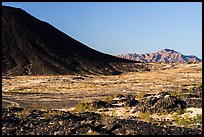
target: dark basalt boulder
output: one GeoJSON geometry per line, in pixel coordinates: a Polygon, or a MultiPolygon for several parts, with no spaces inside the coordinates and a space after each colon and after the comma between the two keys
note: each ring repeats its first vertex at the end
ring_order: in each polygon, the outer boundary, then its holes
{"type": "Polygon", "coordinates": [[[38,110],[29,110],[29,116],[25,115],[20,117],[16,115],[15,109],[9,108],[2,108],[2,123],[2,135],[91,135],[149,135],[202,135],[202,128],[195,129],[180,127],[173,126],[163,127],[156,124],[148,123],[149,122],[138,121],[138,119],[118,119],[116,118],[113,122],[100,118],[100,114],[92,112],[77,113],[58,111],[59,110],[53,111],[49,110],[44,111],[38,110]],[[11,121],[6,123],[6,117],[10,117],[10,119],[14,119],[18,119],[18,122],[15,122],[16,120],[11,121]],[[39,114],[36,119],[36,116],[31,114],[39,114]],[[52,115],[56,113],[59,115],[52,115]],[[47,121],[43,120],[47,119],[47,121]],[[40,114],[43,113],[43,115],[40,114]]]}
{"type": "Polygon", "coordinates": [[[192,98],[189,98],[185,99],[185,101],[188,107],[201,108],[202,108],[202,99],[192,98]]]}
{"type": "Polygon", "coordinates": [[[191,98],[193,96],[197,98],[202,98],[202,85],[198,87],[194,87],[192,90],[192,92],[193,93],[189,94],[188,98],[191,98]]]}
{"type": "Polygon", "coordinates": [[[181,100],[176,98],[177,97],[171,96],[169,96],[165,98],[162,98],[159,100],[154,104],[155,108],[159,110],[160,109],[166,109],[170,111],[173,110],[182,109],[186,108],[186,104],[185,102],[181,100]]]}
{"type": "Polygon", "coordinates": [[[103,101],[99,101],[101,100],[93,102],[89,105],[93,105],[94,107],[101,108],[106,108],[111,107],[111,104],[107,102],[103,101]]]}
{"type": "Polygon", "coordinates": [[[115,107],[120,107],[127,106],[131,107],[136,105],[140,102],[136,100],[135,101],[135,96],[130,94],[126,95],[119,94],[114,98],[113,98],[112,102],[112,106],[115,107]]]}
{"type": "Polygon", "coordinates": [[[201,86],[195,87],[191,89],[191,90],[190,92],[189,90],[187,91],[191,93],[187,94],[187,97],[183,97],[182,99],[186,102],[188,107],[202,108],[202,84],[201,86]]]}
{"type": "Polygon", "coordinates": [[[139,111],[143,112],[148,111],[155,113],[162,112],[167,112],[180,110],[186,108],[187,105],[186,102],[175,97],[170,95],[168,92],[163,92],[153,95],[147,96],[138,104],[133,112],[139,111]]]}
{"type": "Polygon", "coordinates": [[[129,107],[135,106],[140,102],[136,100],[135,101],[135,96],[133,95],[127,95],[125,105],[131,106],[129,107]]]}

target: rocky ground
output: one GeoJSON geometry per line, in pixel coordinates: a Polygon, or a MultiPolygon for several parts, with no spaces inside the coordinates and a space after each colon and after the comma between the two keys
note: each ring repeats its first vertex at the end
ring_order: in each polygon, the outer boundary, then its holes
{"type": "MultiPolygon", "coordinates": [[[[137,112],[143,112],[141,113],[150,112],[155,113],[168,112],[168,114],[174,112],[178,113],[182,113],[182,110],[186,109],[188,105],[185,101],[181,100],[174,96],[169,95],[166,91],[158,94],[152,95],[145,95],[142,101],[137,101],[134,96],[130,95],[126,96],[120,94],[115,97],[111,100],[107,101],[99,101],[83,103],[79,103],[73,111],[48,110],[30,109],[25,109],[18,107],[11,107],[2,109],[2,134],[5,135],[202,135],[202,116],[200,117],[197,116],[195,121],[191,122],[195,125],[192,127],[178,127],[173,124],[176,119],[168,120],[169,121],[162,120],[156,122],[149,114],[150,121],[145,121],[138,116],[132,116],[137,112]],[[127,118],[122,118],[114,114],[110,115],[112,111],[117,108],[125,108],[126,105],[126,110],[122,110],[130,113],[127,118]]],[[[185,122],[185,119],[182,120],[185,122]]]]}
{"type": "Polygon", "coordinates": [[[12,108],[10,109],[3,109],[3,114],[7,113],[7,116],[3,115],[5,117],[2,122],[2,135],[198,135],[202,133],[202,131],[198,129],[182,128],[173,126],[171,127],[162,127],[155,124],[139,121],[135,118],[124,120],[126,119],[116,119],[112,122],[105,121],[96,113],[90,113],[74,114],[67,112],[58,112],[63,114],[59,116],[46,117],[40,116],[49,113],[53,112],[49,112],[36,110],[31,111],[26,118],[22,118],[16,117],[13,111],[20,109],[18,108],[12,108]]]}
{"type": "Polygon", "coordinates": [[[165,64],[156,64],[152,70],[153,71],[128,73],[117,76],[30,76],[8,77],[4,77],[2,81],[2,135],[88,135],[176,135],[202,135],[202,64],[179,64],[175,65],[165,64]],[[160,67],[163,69],[158,69],[160,67]]]}

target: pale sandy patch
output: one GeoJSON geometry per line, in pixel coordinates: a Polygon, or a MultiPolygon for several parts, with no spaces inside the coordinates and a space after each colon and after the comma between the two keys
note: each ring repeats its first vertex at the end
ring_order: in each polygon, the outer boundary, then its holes
{"type": "Polygon", "coordinates": [[[189,117],[194,117],[198,115],[198,114],[202,114],[202,108],[188,108],[186,109],[187,113],[184,113],[183,116],[186,116],[184,115],[189,114],[189,117]]]}

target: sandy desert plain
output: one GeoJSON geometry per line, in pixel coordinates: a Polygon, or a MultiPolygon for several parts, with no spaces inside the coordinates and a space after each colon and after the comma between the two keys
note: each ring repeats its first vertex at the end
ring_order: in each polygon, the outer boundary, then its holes
{"type": "Polygon", "coordinates": [[[152,66],[150,71],[132,72],[125,73],[118,75],[70,75],[48,76],[2,76],[2,120],[4,121],[2,129],[3,134],[52,134],[56,135],[61,134],[83,134],[98,135],[102,134],[115,135],[125,135],[166,134],[202,134],[202,62],[198,63],[174,63],[168,64],[162,63],[158,64],[152,63],[148,63],[152,66]],[[16,124],[10,124],[12,117],[16,124]],[[33,118],[35,114],[40,115],[33,118]],[[171,103],[164,103],[169,100],[171,103]],[[179,102],[181,99],[185,103],[179,102]],[[69,119],[64,115],[69,116],[69,119]],[[19,107],[23,109],[18,110],[19,107]]]}

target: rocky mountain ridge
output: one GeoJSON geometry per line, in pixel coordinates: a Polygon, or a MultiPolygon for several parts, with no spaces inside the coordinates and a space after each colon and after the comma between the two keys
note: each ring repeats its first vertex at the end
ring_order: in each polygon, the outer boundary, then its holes
{"type": "Polygon", "coordinates": [[[165,63],[174,62],[186,63],[191,62],[198,62],[202,60],[197,57],[193,55],[184,55],[174,50],[168,49],[164,49],[158,52],[147,54],[137,54],[137,53],[117,55],[117,57],[118,57],[126,59],[138,61],[145,62],[167,62],[165,63]]]}

